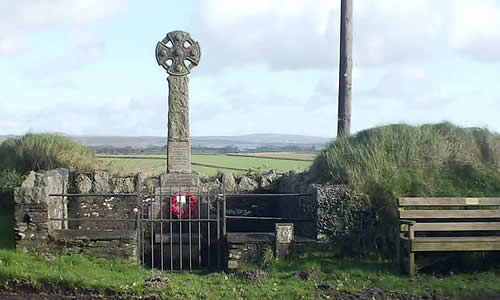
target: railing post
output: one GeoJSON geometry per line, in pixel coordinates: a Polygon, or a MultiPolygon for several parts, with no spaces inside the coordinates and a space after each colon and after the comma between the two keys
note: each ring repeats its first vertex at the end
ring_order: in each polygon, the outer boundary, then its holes
{"type": "Polygon", "coordinates": [[[227,232],[226,229],[227,229],[226,224],[226,190],[225,183],[223,180],[223,202],[222,223],[223,221],[222,228],[223,232],[222,233],[222,238],[225,239],[226,237],[227,232]]]}

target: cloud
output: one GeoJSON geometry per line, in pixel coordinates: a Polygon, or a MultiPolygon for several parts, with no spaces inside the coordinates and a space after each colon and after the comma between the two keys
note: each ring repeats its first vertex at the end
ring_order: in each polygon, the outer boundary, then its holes
{"type": "Polygon", "coordinates": [[[450,47],[462,55],[468,57],[481,61],[500,61],[500,2],[491,0],[475,1],[462,1],[456,1],[452,7],[452,17],[450,29],[449,42],[450,47]]]}
{"type": "MultiPolygon", "coordinates": [[[[217,71],[229,66],[257,63],[267,65],[272,71],[315,69],[336,69],[338,62],[340,1],[316,1],[312,6],[310,1],[302,0],[240,1],[209,0],[197,2],[191,25],[194,39],[199,39],[204,56],[205,70],[217,71]]],[[[370,67],[384,66],[389,64],[416,63],[427,61],[432,57],[434,48],[433,41],[443,32],[445,19],[447,18],[445,1],[436,2],[432,0],[411,1],[389,0],[384,1],[368,0],[354,3],[353,38],[354,63],[359,66],[370,67]]]]}
{"type": "Polygon", "coordinates": [[[357,97],[371,99],[377,101],[385,101],[389,99],[400,102],[406,106],[426,110],[439,108],[448,105],[452,98],[447,95],[440,93],[426,69],[421,67],[397,67],[393,68],[388,68],[374,87],[359,89],[357,97]]]}
{"type": "Polygon", "coordinates": [[[12,107],[2,107],[0,114],[2,118],[5,132],[11,134],[23,134],[28,131],[43,132],[62,132],[70,134],[91,135],[121,135],[125,136],[144,135],[166,135],[166,102],[163,96],[157,95],[144,95],[138,97],[118,96],[108,99],[73,99],[69,101],[61,101],[55,104],[34,106],[21,110],[16,110],[12,107]]]}
{"type": "Polygon", "coordinates": [[[67,50],[61,55],[46,58],[24,72],[24,76],[28,79],[42,85],[54,87],[74,87],[74,83],[68,78],[68,74],[79,70],[97,61],[102,55],[106,48],[106,43],[104,40],[89,36],[87,36],[75,41],[75,45],[69,45],[67,50]]]}
{"type": "Polygon", "coordinates": [[[113,16],[119,12],[124,1],[118,0],[98,1],[100,0],[74,0],[70,1],[58,0],[35,0],[13,1],[4,0],[0,2],[0,56],[7,56],[22,55],[32,50],[31,39],[32,36],[44,30],[63,29],[69,30],[73,32],[72,36],[78,36],[80,31],[87,32],[90,26],[108,21],[113,16]]]}
{"type": "Polygon", "coordinates": [[[335,51],[330,51],[337,36],[331,31],[335,28],[336,8],[339,4],[334,1],[319,0],[314,5],[310,5],[305,1],[275,0],[267,1],[237,1],[210,0],[197,2],[191,25],[194,40],[199,39],[203,54],[203,64],[206,64],[205,70],[218,71],[232,65],[264,63],[274,70],[290,70],[320,68],[325,65],[332,66],[335,60],[335,51]]]}
{"type": "Polygon", "coordinates": [[[371,0],[354,3],[354,19],[353,23],[354,33],[353,39],[354,63],[362,67],[376,67],[392,65],[412,64],[425,62],[431,60],[435,48],[434,41],[443,33],[445,21],[447,17],[447,1],[422,0],[414,1],[387,0],[382,1],[371,0]]]}

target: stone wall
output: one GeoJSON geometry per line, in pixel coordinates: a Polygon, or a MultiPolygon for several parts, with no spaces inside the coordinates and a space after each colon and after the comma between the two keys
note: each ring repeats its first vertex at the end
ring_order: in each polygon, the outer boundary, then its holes
{"type": "MultiPolygon", "coordinates": [[[[82,254],[99,257],[118,257],[130,261],[135,261],[137,256],[137,238],[136,219],[141,203],[151,204],[151,211],[145,211],[146,215],[155,216],[153,210],[159,199],[157,193],[164,184],[166,175],[146,178],[142,173],[127,177],[113,177],[101,170],[90,173],[71,173],[64,169],[58,169],[39,173],[31,172],[21,187],[15,190],[15,217],[17,238],[16,245],[19,250],[50,256],[61,254],[82,254]],[[115,193],[124,194],[135,193],[139,196],[83,196],[64,198],[60,196],[48,196],[62,193],[89,194],[104,194],[115,193]],[[68,221],[48,219],[65,219],[63,218],[81,219],[68,221]]],[[[201,180],[199,192],[221,192],[224,185],[229,194],[248,193],[303,193],[309,195],[298,197],[233,197],[227,204],[227,214],[249,216],[273,216],[291,219],[311,219],[309,222],[294,221],[296,240],[295,244],[309,244],[315,241],[330,229],[336,218],[332,218],[332,204],[342,204],[347,196],[338,186],[307,184],[307,173],[293,172],[283,175],[271,171],[258,176],[245,176],[238,178],[227,172],[212,180],[201,180]]],[[[228,240],[228,264],[236,265],[250,261],[256,258],[258,248],[269,239],[244,241],[241,234],[237,241],[228,240]]],[[[254,233],[260,231],[273,232],[274,223],[268,222],[273,228],[269,230],[261,230],[260,226],[266,222],[255,222],[241,221],[243,227],[236,231],[254,233]]]]}
{"type": "Polygon", "coordinates": [[[106,172],[98,171],[88,174],[74,174],[65,169],[59,169],[36,173],[32,171],[21,186],[15,189],[14,195],[15,205],[15,216],[16,248],[20,251],[33,253],[47,257],[63,254],[82,254],[96,257],[109,258],[120,258],[130,261],[136,261],[137,255],[137,235],[136,226],[137,210],[139,198],[127,196],[113,197],[104,196],[100,197],[75,197],[49,196],[51,194],[77,193],[82,194],[131,193],[153,189],[154,179],[146,180],[140,173],[134,177],[110,177],[106,172]],[[54,220],[53,219],[77,218],[86,220],[54,220]]]}
{"type": "Polygon", "coordinates": [[[64,169],[58,169],[40,173],[31,172],[20,188],[15,189],[14,193],[15,209],[15,216],[16,248],[21,251],[43,254],[51,251],[48,246],[49,232],[62,229],[66,224],[62,221],[49,221],[49,218],[63,218],[67,212],[65,200],[60,197],[51,197],[50,194],[63,192],[68,181],[68,171],[64,169]]]}
{"type": "MultiPolygon", "coordinates": [[[[81,221],[69,221],[69,229],[101,230],[121,230],[126,229],[130,230],[135,229],[135,221],[137,217],[137,211],[142,200],[135,196],[93,196],[89,197],[70,197],[68,204],[69,217],[73,218],[86,219],[81,221]],[[120,218],[127,221],[118,221],[120,218]],[[99,219],[99,221],[93,221],[93,219],[99,219]]],[[[96,171],[92,173],[71,174],[70,192],[80,194],[104,194],[108,193],[117,194],[126,194],[135,193],[144,189],[144,182],[142,174],[140,173],[133,177],[110,177],[106,172],[100,171],[96,171]]]]}

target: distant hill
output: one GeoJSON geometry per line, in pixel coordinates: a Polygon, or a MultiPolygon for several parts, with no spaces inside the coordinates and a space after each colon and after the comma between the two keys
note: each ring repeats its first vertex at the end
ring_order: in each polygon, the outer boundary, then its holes
{"type": "MultiPolygon", "coordinates": [[[[306,146],[321,148],[325,147],[333,138],[318,137],[297,135],[277,134],[248,134],[250,135],[232,136],[209,136],[199,137],[195,136],[191,137],[191,143],[193,147],[214,147],[237,146],[247,148],[266,146],[283,146],[287,145],[306,146]]],[[[107,145],[117,147],[125,147],[129,146],[135,148],[143,148],[153,146],[162,146],[166,144],[166,137],[154,136],[76,136],[66,135],[66,136],[87,146],[100,146],[107,145]]],[[[10,136],[0,136],[0,142],[10,136]]]]}

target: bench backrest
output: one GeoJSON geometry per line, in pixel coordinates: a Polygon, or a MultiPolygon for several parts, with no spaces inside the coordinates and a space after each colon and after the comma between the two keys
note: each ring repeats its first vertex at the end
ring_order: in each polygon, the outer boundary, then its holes
{"type": "MultiPolygon", "coordinates": [[[[465,231],[500,231],[500,198],[433,198],[411,197],[399,198],[399,214],[401,220],[411,220],[417,222],[413,227],[414,232],[465,231]]],[[[407,231],[408,225],[402,224],[401,231],[407,231]]]]}

